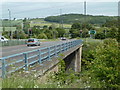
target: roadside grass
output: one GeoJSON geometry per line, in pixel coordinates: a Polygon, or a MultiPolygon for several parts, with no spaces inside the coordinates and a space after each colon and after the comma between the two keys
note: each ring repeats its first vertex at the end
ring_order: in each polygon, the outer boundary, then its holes
{"type": "Polygon", "coordinates": [[[81,76],[77,76],[80,78],[78,79],[76,79],[74,83],[72,83],[69,85],[71,89],[72,87],[75,88],[102,88],[102,87],[104,83],[100,82],[101,81],[94,79],[96,78],[92,75],[93,74],[86,70],[83,71],[78,74],[81,76]]]}
{"type": "MultiPolygon", "coordinates": [[[[64,77],[69,79],[68,80],[73,78],[74,81],[71,83],[69,83],[61,84],[60,81],[53,81],[53,79],[52,79],[48,76],[47,75],[47,79],[43,80],[43,78],[41,81],[40,77],[34,78],[31,76],[27,77],[29,76],[24,76],[24,77],[12,75],[12,76],[3,80],[2,81],[2,88],[102,88],[102,86],[104,83],[98,81],[94,81],[97,79],[94,80],[94,77],[91,77],[89,73],[87,71],[83,71],[79,73],[78,76],[75,76],[76,75],[72,73],[72,75],[75,75],[73,76],[69,75],[64,77]],[[78,78],[75,78],[76,77],[78,78]]],[[[55,75],[51,73],[50,75],[54,75],[53,76],[55,75]]]]}
{"type": "Polygon", "coordinates": [[[61,39],[44,39],[39,41],[43,42],[52,41],[59,41],[61,39]]]}
{"type": "Polygon", "coordinates": [[[0,78],[0,90],[1,90],[2,86],[2,78],[0,78]]]}
{"type": "Polygon", "coordinates": [[[52,83],[46,80],[45,78],[44,82],[42,78],[42,82],[40,78],[40,77],[35,78],[33,73],[31,76],[26,75],[22,76],[19,74],[21,72],[16,72],[18,73],[13,74],[9,77],[6,77],[6,78],[2,80],[2,88],[57,88],[58,87],[56,83],[52,83]]]}
{"type": "Polygon", "coordinates": [[[103,40],[98,39],[86,38],[82,38],[79,37],[75,39],[81,39],[85,42],[89,43],[90,41],[90,43],[95,42],[95,43],[99,42],[103,42],[103,40]]]}

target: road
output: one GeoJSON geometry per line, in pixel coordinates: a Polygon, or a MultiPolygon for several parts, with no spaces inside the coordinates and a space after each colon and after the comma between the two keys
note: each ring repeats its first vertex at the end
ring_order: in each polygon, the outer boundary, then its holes
{"type": "Polygon", "coordinates": [[[1,51],[0,53],[2,53],[2,58],[3,57],[8,56],[15,54],[21,53],[33,50],[38,49],[45,47],[49,47],[50,46],[55,45],[66,42],[70,41],[72,40],[66,40],[64,41],[53,41],[45,42],[41,42],[41,45],[39,46],[32,46],[28,47],[25,45],[9,46],[3,47],[2,48],[2,52],[1,51]]]}

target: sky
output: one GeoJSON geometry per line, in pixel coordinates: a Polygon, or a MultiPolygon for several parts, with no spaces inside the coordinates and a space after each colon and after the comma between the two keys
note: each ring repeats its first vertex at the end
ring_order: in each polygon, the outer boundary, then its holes
{"type": "MultiPolygon", "coordinates": [[[[51,0],[51,2],[47,0],[39,0],[39,3],[38,0],[15,0],[17,1],[11,0],[3,0],[1,4],[0,2],[0,9],[1,7],[0,12],[1,12],[0,14],[0,18],[9,18],[9,13],[8,9],[9,9],[11,13],[11,17],[12,19],[15,18],[19,19],[22,18],[43,18],[49,16],[53,16],[60,15],[60,9],[62,10],[61,14],[67,14],[72,13],[83,14],[84,12],[84,8],[83,3],[84,1],[73,0],[69,0],[69,3],[68,0],[56,0],[56,3],[55,0],[51,0]]],[[[92,2],[92,0],[86,0],[87,2],[87,14],[92,15],[98,15],[113,16],[117,16],[118,14],[118,3],[117,1],[119,0],[114,0],[114,3],[113,0],[109,0],[110,1],[108,2],[101,2],[101,0],[96,0],[96,2],[92,2]]],[[[104,1],[108,1],[108,0],[104,0],[104,1]]]]}

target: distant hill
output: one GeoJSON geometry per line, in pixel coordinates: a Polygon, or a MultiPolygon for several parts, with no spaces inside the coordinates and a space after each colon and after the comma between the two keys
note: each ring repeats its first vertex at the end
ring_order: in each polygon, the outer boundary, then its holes
{"type": "Polygon", "coordinates": [[[96,24],[100,25],[105,23],[106,21],[110,21],[118,19],[117,18],[117,16],[100,16],[86,15],[86,16],[82,14],[63,14],[65,15],[55,16],[50,16],[45,18],[44,20],[46,21],[60,23],[64,23],[71,24],[77,22],[79,22],[84,23],[85,21],[85,16],[86,18],[86,22],[90,23],[91,24],[96,24]]]}

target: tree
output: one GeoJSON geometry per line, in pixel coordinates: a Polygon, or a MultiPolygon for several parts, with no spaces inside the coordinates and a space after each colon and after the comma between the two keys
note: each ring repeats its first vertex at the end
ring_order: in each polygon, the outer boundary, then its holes
{"type": "Polygon", "coordinates": [[[60,28],[56,28],[56,30],[58,33],[58,37],[63,37],[65,33],[66,33],[64,29],[60,28]]]}
{"type": "Polygon", "coordinates": [[[24,30],[25,34],[28,34],[28,30],[30,27],[30,22],[26,19],[28,18],[24,18],[23,23],[23,32],[24,30]]]}
{"type": "Polygon", "coordinates": [[[88,37],[89,35],[88,34],[88,30],[93,29],[93,28],[90,24],[84,23],[82,24],[78,23],[74,23],[71,27],[70,31],[69,31],[71,35],[72,38],[80,37],[80,30],[82,30],[82,37],[88,37]]]}
{"type": "Polygon", "coordinates": [[[95,34],[95,39],[105,39],[105,34],[103,33],[99,33],[95,34]]]}
{"type": "Polygon", "coordinates": [[[35,26],[30,29],[32,29],[32,33],[38,35],[42,32],[42,29],[40,29],[40,26],[35,26]]]}
{"type": "Polygon", "coordinates": [[[74,23],[73,25],[72,23],[71,29],[82,29],[82,25],[81,27],[80,23],[74,23]]]}
{"type": "Polygon", "coordinates": [[[40,39],[48,39],[48,38],[45,33],[40,33],[37,38],[40,39]]]}
{"type": "Polygon", "coordinates": [[[26,39],[27,37],[27,36],[24,32],[23,30],[16,30],[15,32],[14,30],[13,37],[13,38],[17,39],[15,38],[20,39],[26,39]]]}
{"type": "Polygon", "coordinates": [[[5,27],[3,27],[3,32],[5,32],[5,27]]]}
{"type": "Polygon", "coordinates": [[[111,27],[108,33],[107,37],[112,38],[116,38],[117,40],[118,34],[118,28],[114,27],[111,27]]]}
{"type": "Polygon", "coordinates": [[[48,29],[48,27],[49,26],[45,25],[44,24],[43,29],[48,29]]]}
{"type": "Polygon", "coordinates": [[[58,36],[58,31],[54,29],[52,31],[53,35],[53,39],[57,38],[58,36]]]}
{"type": "Polygon", "coordinates": [[[75,38],[80,36],[80,33],[78,29],[70,29],[70,31],[69,31],[71,35],[71,38],[75,38]]]}

